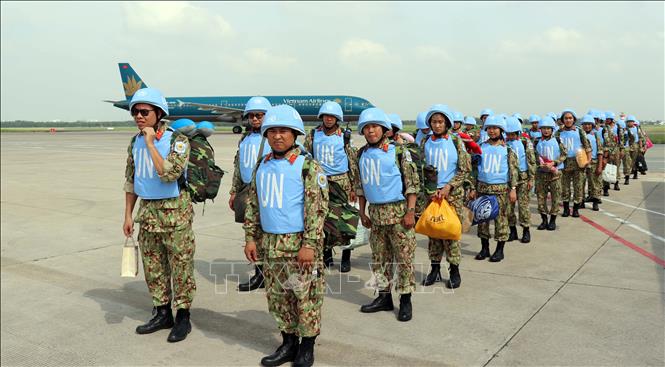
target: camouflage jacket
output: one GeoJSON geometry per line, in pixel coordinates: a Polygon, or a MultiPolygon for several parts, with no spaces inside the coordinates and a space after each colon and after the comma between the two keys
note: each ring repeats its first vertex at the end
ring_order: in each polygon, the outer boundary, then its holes
{"type": "MultiPolygon", "coordinates": [[[[553,181],[561,177],[561,171],[555,174],[551,173],[541,172],[540,170],[536,170],[536,175],[541,178],[545,181],[553,181]]],[[[567,159],[567,151],[565,147],[561,141],[557,139],[558,143],[560,154],[559,158],[555,161],[555,165],[558,165],[560,163],[564,163],[567,159]]],[[[537,167],[541,167],[538,158],[538,154],[536,150],[535,154],[537,161],[537,167]]],[[[537,141],[547,140],[552,139],[556,139],[553,135],[548,139],[538,138],[537,141]]]]}
{"type": "Polygon", "coordinates": [[[591,152],[592,150],[591,146],[587,137],[586,138],[586,134],[581,127],[574,126],[570,129],[567,129],[564,127],[555,133],[555,137],[560,139],[560,136],[561,132],[566,131],[571,131],[574,129],[579,132],[580,141],[583,149],[587,152],[591,152]]]}
{"type": "MultiPolygon", "coordinates": [[[[175,198],[156,200],[141,200],[134,221],[140,224],[142,229],[151,232],[168,232],[185,228],[191,225],[194,214],[191,199],[187,190],[181,189],[179,197],[175,198]]],[[[163,173],[158,177],[165,182],[174,182],[184,173],[189,160],[190,148],[188,138],[182,134],[176,134],[171,145],[171,151],[164,160],[163,173]],[[186,148],[185,152],[181,154],[176,153],[173,148],[177,142],[185,143],[186,148]]],[[[127,150],[128,155],[126,165],[124,191],[128,193],[134,193],[134,175],[135,169],[132,151],[134,136],[127,150]]],[[[167,124],[163,124],[156,132],[160,135],[168,128],[167,124]]]]}
{"type": "MultiPolygon", "coordinates": [[[[519,181],[519,160],[517,154],[503,141],[499,144],[508,147],[508,176],[509,182],[502,184],[488,184],[481,182],[474,178],[476,189],[479,193],[488,194],[503,194],[507,192],[509,188],[517,186],[519,181]]],[[[480,159],[475,166],[477,170],[480,162],[480,159]]]]}
{"type": "MultiPolygon", "coordinates": [[[[469,182],[472,168],[470,155],[467,151],[462,139],[451,133],[440,137],[446,140],[449,136],[455,145],[458,154],[457,167],[454,177],[447,183],[453,187],[453,188],[462,187],[465,182],[469,182]]],[[[437,139],[434,135],[430,135],[422,140],[420,146],[422,159],[425,160],[425,145],[427,141],[437,139]]],[[[432,175],[433,177],[426,177],[425,180],[432,179],[438,180],[438,171],[436,176],[432,175]]],[[[427,196],[434,194],[434,189],[430,192],[426,192],[427,196]]]]}
{"type": "MultiPolygon", "coordinates": [[[[229,194],[232,195],[242,190],[245,185],[241,178],[240,170],[240,166],[239,159],[240,152],[239,148],[236,152],[233,165],[234,165],[233,177],[232,179],[231,188],[229,194]]],[[[243,133],[243,134],[238,142],[238,148],[243,140],[249,135],[254,132],[250,130],[243,133]]],[[[264,144],[268,144],[266,139],[264,144]]]]}
{"type": "MultiPolygon", "coordinates": [[[[402,176],[403,189],[403,193],[405,197],[411,194],[417,195],[420,188],[420,182],[415,163],[412,160],[409,152],[403,145],[395,144],[396,162],[402,176]]],[[[375,225],[390,225],[399,223],[406,213],[406,199],[395,203],[379,204],[369,204],[368,212],[370,218],[375,225]]],[[[362,154],[370,146],[366,145],[358,150],[358,155],[356,161],[358,172],[360,172],[359,164],[359,160],[362,154]]],[[[357,196],[364,196],[364,192],[359,179],[355,188],[357,196]]],[[[389,145],[389,140],[385,137],[378,146],[386,152],[389,145]]]]}
{"type": "MultiPolygon", "coordinates": [[[[352,141],[349,141],[349,143],[344,145],[344,150],[347,157],[349,170],[346,175],[332,176],[327,177],[329,180],[342,181],[340,180],[348,179],[351,183],[352,187],[356,187],[358,183],[359,177],[357,158],[357,149],[352,145],[352,141]]],[[[312,129],[310,133],[306,135],[303,143],[304,149],[314,157],[313,146],[313,135],[315,131],[322,130],[321,126],[316,128],[312,129]]],[[[339,126],[333,134],[340,136],[344,135],[342,130],[339,126]]]]}
{"type": "MultiPolygon", "coordinates": [[[[265,249],[269,257],[294,256],[301,247],[311,248],[318,252],[322,251],[323,226],[328,210],[328,192],[327,181],[321,167],[309,154],[305,153],[306,157],[302,172],[304,188],[304,232],[279,235],[280,239],[276,243],[277,248],[265,249]],[[322,176],[324,182],[318,182],[322,176]],[[273,256],[269,254],[277,254],[280,256],[273,256]]],[[[259,201],[256,188],[256,180],[252,180],[249,187],[247,206],[245,214],[245,221],[243,227],[245,231],[245,240],[256,242],[263,234],[260,222],[259,201]]],[[[284,158],[293,162],[302,152],[299,147],[295,147],[286,153],[284,158]]],[[[263,159],[263,163],[271,159],[275,159],[271,152],[263,159]]],[[[259,165],[253,169],[255,174],[259,165]]]]}
{"type": "MultiPolygon", "coordinates": [[[[530,138],[527,138],[521,135],[520,135],[519,139],[523,145],[525,149],[525,153],[527,165],[526,180],[533,182],[538,165],[535,148],[530,138]]],[[[520,176],[524,176],[522,172],[520,172],[520,176]]],[[[523,181],[521,177],[519,181],[523,181]]]]}

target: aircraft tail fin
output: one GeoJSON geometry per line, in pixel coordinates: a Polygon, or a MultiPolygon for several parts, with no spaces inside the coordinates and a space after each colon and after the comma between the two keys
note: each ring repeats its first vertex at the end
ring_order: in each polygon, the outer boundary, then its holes
{"type": "Polygon", "coordinates": [[[148,87],[141,79],[138,75],[130,65],[129,63],[120,63],[118,64],[125,95],[127,101],[131,100],[131,99],[137,90],[148,87]]]}

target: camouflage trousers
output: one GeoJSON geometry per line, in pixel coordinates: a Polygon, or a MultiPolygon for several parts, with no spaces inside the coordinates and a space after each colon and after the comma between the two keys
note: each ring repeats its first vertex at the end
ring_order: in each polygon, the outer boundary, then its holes
{"type": "Polygon", "coordinates": [[[291,334],[295,334],[301,337],[313,337],[320,334],[321,320],[321,310],[323,303],[325,288],[324,272],[321,261],[316,261],[314,266],[310,268],[301,267],[297,261],[297,257],[268,258],[264,263],[264,272],[267,298],[269,311],[277,323],[279,330],[291,334]]]}
{"type": "MultiPolygon", "coordinates": [[[[492,194],[497,197],[499,204],[499,213],[494,222],[494,237],[496,241],[507,241],[509,236],[508,213],[508,193],[501,194],[492,194]]],[[[490,239],[491,237],[489,227],[489,222],[486,222],[478,224],[478,237],[482,239],[490,239]]],[[[478,195],[484,195],[488,193],[479,192],[478,195]]]]}
{"type": "MultiPolygon", "coordinates": [[[[620,152],[617,156],[616,162],[617,170],[617,182],[616,180],[617,183],[621,175],[622,170],[621,172],[622,163],[624,163],[626,160],[626,156],[630,154],[629,153],[626,149],[626,151],[622,151],[625,153],[623,158],[620,157],[620,152]]],[[[625,164],[622,165],[624,165],[624,171],[625,169],[625,164]]]]}
{"type": "Polygon", "coordinates": [[[516,188],[517,198],[517,203],[512,203],[508,202],[508,220],[509,226],[517,226],[517,216],[515,212],[515,206],[518,205],[519,223],[521,227],[529,227],[531,216],[529,211],[530,195],[530,191],[528,187],[528,172],[520,172],[520,179],[516,188]]]}
{"type": "Polygon", "coordinates": [[[602,179],[602,175],[596,175],[595,172],[598,166],[598,160],[592,160],[585,170],[585,174],[583,177],[583,188],[584,186],[584,182],[587,182],[588,188],[588,192],[590,197],[598,199],[601,195],[603,184],[602,179]]]}
{"type": "Polygon", "coordinates": [[[171,282],[173,286],[173,307],[177,309],[190,309],[196,289],[194,274],[194,257],[195,247],[194,234],[190,226],[186,229],[169,232],[149,232],[143,229],[139,231],[138,240],[141,253],[146,283],[151,294],[154,307],[164,305],[171,301],[171,282]]]}
{"type": "Polygon", "coordinates": [[[637,158],[639,152],[639,148],[640,147],[636,146],[630,148],[630,151],[626,151],[626,153],[624,157],[624,167],[623,171],[625,177],[629,175],[633,172],[634,164],[637,158]]]}
{"type": "Polygon", "coordinates": [[[564,168],[561,180],[562,190],[561,188],[562,201],[567,202],[571,201],[571,184],[573,188],[572,193],[573,194],[572,201],[576,204],[582,203],[583,199],[583,182],[584,169],[580,169],[577,165],[575,158],[568,158],[566,161],[566,168],[564,168]]]}
{"type": "MultiPolygon", "coordinates": [[[[430,238],[429,237],[428,246],[429,259],[433,262],[441,262],[445,250],[447,262],[454,265],[459,265],[461,260],[461,249],[459,240],[446,240],[430,238]]],[[[457,187],[451,191],[447,201],[455,210],[461,222],[464,220],[464,204],[465,192],[463,187],[457,187]]]]}
{"type": "Polygon", "coordinates": [[[535,187],[538,205],[538,210],[540,214],[559,215],[559,206],[561,202],[561,183],[560,174],[554,175],[550,173],[539,173],[536,174],[535,187]],[[547,207],[547,198],[549,192],[551,199],[551,206],[549,211],[547,207]]]}
{"type": "Polygon", "coordinates": [[[416,245],[415,232],[413,228],[409,229],[404,228],[401,223],[386,225],[376,225],[373,223],[371,227],[370,238],[370,245],[372,253],[372,272],[377,284],[378,289],[384,291],[389,291],[394,283],[396,292],[400,294],[412,293],[415,289],[415,276],[413,263],[416,245]],[[397,264],[397,279],[393,282],[394,274],[394,264],[397,264]]]}
{"type": "Polygon", "coordinates": [[[348,174],[342,175],[328,176],[329,194],[329,209],[324,227],[325,238],[324,243],[326,249],[330,249],[336,246],[347,246],[351,239],[341,234],[344,233],[356,232],[359,218],[357,213],[353,213],[347,210],[349,198],[348,193],[353,190],[348,174]]]}

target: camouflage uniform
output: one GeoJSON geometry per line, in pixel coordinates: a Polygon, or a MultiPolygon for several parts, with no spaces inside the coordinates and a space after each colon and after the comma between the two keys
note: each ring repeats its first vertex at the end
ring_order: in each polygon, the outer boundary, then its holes
{"type": "MultiPolygon", "coordinates": [[[[260,222],[258,198],[255,179],[250,185],[244,226],[246,242],[261,240],[264,251],[264,274],[266,282],[266,292],[269,311],[276,321],[280,330],[288,334],[295,334],[301,337],[312,337],[320,334],[321,312],[325,288],[322,259],[323,245],[323,227],[328,208],[328,191],[327,184],[318,182],[317,177],[323,175],[323,171],[317,162],[307,154],[303,167],[304,189],[304,232],[281,234],[263,233],[260,222]],[[314,262],[311,268],[301,268],[297,261],[298,252],[303,247],[311,249],[315,252],[314,262]]],[[[295,146],[282,158],[293,162],[301,153],[301,149],[295,146]]],[[[266,156],[264,163],[273,158],[272,153],[266,156]]]]}
{"type": "MultiPolygon", "coordinates": [[[[556,173],[542,172],[537,169],[536,174],[535,189],[537,196],[538,208],[539,214],[547,214],[555,216],[559,214],[559,206],[561,202],[561,170],[556,173]],[[551,205],[549,211],[546,202],[548,193],[551,195],[551,205]]],[[[560,141],[559,143],[560,157],[555,162],[555,166],[566,161],[567,157],[566,149],[560,141]]],[[[547,140],[556,138],[552,136],[547,140]]],[[[546,140],[541,138],[539,140],[546,140]]]]}
{"type": "MultiPolygon", "coordinates": [[[[516,187],[518,182],[519,172],[519,163],[517,155],[510,147],[508,150],[508,183],[504,184],[487,184],[477,180],[477,196],[488,195],[495,195],[499,203],[499,213],[497,217],[494,221],[495,230],[494,235],[495,240],[501,242],[507,241],[509,236],[508,213],[508,197],[511,187],[516,187]]],[[[478,223],[478,237],[482,239],[490,239],[491,237],[489,230],[489,222],[478,223]]],[[[505,145],[505,141],[500,144],[505,145]]]]}
{"type": "MultiPolygon", "coordinates": [[[[349,170],[345,173],[337,175],[327,175],[329,196],[329,210],[324,228],[326,235],[324,243],[327,250],[335,246],[343,246],[348,245],[350,241],[350,237],[330,236],[331,232],[341,234],[355,232],[357,231],[358,215],[357,211],[352,211],[349,205],[349,194],[356,187],[359,175],[358,171],[357,154],[357,149],[350,144],[345,144],[344,148],[348,161],[349,170]]],[[[305,150],[313,155],[313,129],[312,134],[306,135],[303,145],[305,150]]],[[[340,127],[339,127],[331,134],[344,135],[340,127]]],[[[316,130],[323,130],[319,126],[316,130]]]]}
{"type": "MultiPolygon", "coordinates": [[[[530,190],[528,187],[528,182],[533,185],[537,166],[534,148],[531,140],[520,135],[519,138],[525,147],[525,154],[527,162],[527,170],[524,172],[519,172],[518,183],[516,188],[519,217],[519,224],[523,227],[530,227],[530,218],[531,216],[529,210],[530,194],[530,190]]],[[[510,227],[516,226],[517,222],[517,217],[515,213],[515,203],[508,202],[508,222],[510,227]]]]}
{"type": "Polygon", "coordinates": [[[617,123],[617,135],[616,133],[617,151],[616,163],[617,169],[617,183],[621,170],[622,163],[624,163],[626,159],[625,155],[628,153],[625,150],[625,142],[626,140],[625,135],[625,131],[617,123]],[[623,157],[620,156],[623,155],[623,157]]]}
{"type": "MultiPolygon", "coordinates": [[[[584,173],[584,168],[580,168],[575,157],[574,156],[565,160],[562,178],[562,200],[565,204],[570,201],[571,193],[571,183],[573,187],[573,204],[580,204],[584,201],[583,193],[584,195],[583,185],[584,181],[583,177],[584,173]]],[[[588,153],[591,152],[590,144],[585,134],[580,127],[573,126],[573,129],[577,129],[580,134],[581,146],[583,150],[588,153]]],[[[563,131],[570,131],[564,127],[555,133],[556,138],[560,137],[560,133],[563,131]]]]}
{"type": "MultiPolygon", "coordinates": [[[[383,204],[369,204],[368,212],[371,221],[370,244],[372,252],[372,268],[373,276],[376,280],[378,289],[382,291],[390,291],[393,281],[393,264],[397,263],[397,278],[395,286],[396,292],[400,294],[408,294],[415,291],[415,279],[413,263],[416,244],[414,228],[406,229],[401,223],[406,211],[406,201],[383,204]]],[[[412,161],[408,152],[403,146],[396,144],[396,154],[402,154],[400,163],[405,197],[411,194],[417,194],[420,187],[419,179],[415,165],[412,161]]],[[[364,191],[360,182],[356,187],[357,196],[364,197],[364,191]]],[[[388,140],[384,139],[379,145],[384,150],[388,150],[388,140]]],[[[359,159],[364,147],[359,150],[359,159]]]]}
{"type": "Polygon", "coordinates": [[[601,175],[596,175],[595,173],[599,163],[598,160],[598,156],[603,156],[603,148],[600,142],[598,136],[602,133],[593,129],[592,132],[596,135],[597,153],[597,157],[592,157],[591,161],[585,170],[585,174],[583,175],[583,179],[582,188],[585,185],[585,181],[588,182],[588,190],[590,198],[599,199],[602,191],[602,184],[601,175]]]}
{"type": "MultiPolygon", "coordinates": [[[[155,307],[169,304],[173,293],[173,307],[177,309],[190,309],[196,289],[193,266],[195,247],[194,234],[192,228],[194,214],[189,191],[181,188],[179,197],[166,199],[148,200],[141,199],[135,220],[140,226],[138,237],[139,246],[141,250],[145,279],[155,307]],[[173,282],[173,292],[170,289],[173,282]]],[[[188,139],[185,135],[175,132],[170,152],[164,160],[163,173],[159,176],[163,182],[174,182],[183,174],[188,164],[190,149],[188,139]],[[175,143],[185,144],[186,148],[185,152],[181,154],[174,152],[175,143]]],[[[129,145],[125,176],[124,192],[134,193],[134,179],[135,167],[132,153],[133,141],[129,145]]],[[[156,133],[160,136],[168,126],[163,123],[156,133]]]]}
{"type": "MultiPolygon", "coordinates": [[[[464,210],[465,194],[465,183],[469,182],[469,177],[471,170],[471,159],[461,139],[450,133],[448,136],[454,141],[458,154],[457,166],[454,177],[447,183],[453,187],[447,199],[448,203],[454,208],[461,222],[464,221],[465,214],[464,210]]],[[[430,237],[428,241],[428,251],[430,260],[435,263],[440,263],[445,249],[447,263],[455,265],[459,265],[461,260],[460,240],[445,240],[432,238],[430,237]]],[[[425,194],[429,197],[435,193],[436,189],[428,191],[427,187],[437,187],[438,175],[435,174],[424,178],[431,184],[426,185],[425,194]]],[[[428,139],[424,139],[421,143],[422,156],[424,160],[425,154],[424,150],[426,141],[433,138],[431,135],[428,139]]]]}
{"type": "MultiPolygon", "coordinates": [[[[644,140],[640,138],[639,142],[637,141],[638,137],[634,136],[630,130],[626,129],[627,136],[628,142],[628,146],[624,159],[624,177],[632,174],[636,159],[638,155],[641,151],[644,140]],[[628,159],[625,158],[628,155],[628,159]]],[[[638,126],[636,130],[638,134],[640,134],[638,126]]]]}

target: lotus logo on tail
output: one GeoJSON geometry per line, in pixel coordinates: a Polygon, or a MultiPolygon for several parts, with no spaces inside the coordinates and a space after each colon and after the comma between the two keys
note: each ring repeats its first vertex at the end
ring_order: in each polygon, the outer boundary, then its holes
{"type": "Polygon", "coordinates": [[[139,80],[138,82],[135,80],[133,76],[129,76],[126,83],[123,83],[124,90],[127,97],[129,97],[133,96],[136,92],[137,91],[142,88],[143,82],[139,80]]]}

